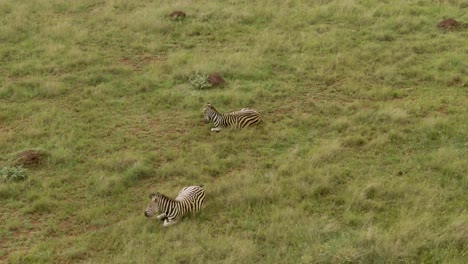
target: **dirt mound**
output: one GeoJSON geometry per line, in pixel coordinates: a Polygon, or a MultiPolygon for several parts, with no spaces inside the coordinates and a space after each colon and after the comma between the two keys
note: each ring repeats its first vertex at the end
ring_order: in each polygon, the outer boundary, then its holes
{"type": "Polygon", "coordinates": [[[17,166],[28,167],[32,167],[37,166],[43,163],[46,157],[47,156],[45,152],[37,150],[27,150],[22,152],[21,152],[16,155],[15,164],[17,166]]]}
{"type": "Polygon", "coordinates": [[[445,19],[437,24],[437,27],[441,29],[450,31],[451,30],[455,30],[461,27],[461,23],[457,21],[454,19],[445,19]]]}
{"type": "Polygon", "coordinates": [[[208,76],[208,82],[213,86],[215,86],[220,85],[225,83],[225,81],[221,76],[221,75],[217,73],[213,73],[208,76]]]}
{"type": "Polygon", "coordinates": [[[174,11],[168,15],[170,16],[170,17],[174,19],[182,19],[186,17],[186,14],[182,11],[174,11]]]}

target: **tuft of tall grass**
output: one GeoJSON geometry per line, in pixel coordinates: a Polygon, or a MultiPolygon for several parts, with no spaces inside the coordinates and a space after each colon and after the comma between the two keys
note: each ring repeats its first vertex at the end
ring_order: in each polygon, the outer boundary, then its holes
{"type": "Polygon", "coordinates": [[[154,169],[147,165],[142,163],[143,162],[136,162],[124,172],[123,177],[123,181],[125,185],[130,186],[131,186],[142,180],[146,179],[154,175],[154,169]]]}
{"type": "Polygon", "coordinates": [[[24,213],[29,214],[46,214],[50,213],[56,208],[56,204],[48,198],[42,198],[36,197],[38,198],[33,201],[31,201],[31,205],[24,209],[24,213]]]}

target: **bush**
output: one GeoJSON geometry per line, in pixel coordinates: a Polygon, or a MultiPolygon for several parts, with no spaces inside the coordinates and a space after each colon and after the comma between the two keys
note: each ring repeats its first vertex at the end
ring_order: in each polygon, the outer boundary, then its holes
{"type": "Polygon", "coordinates": [[[4,182],[9,181],[16,181],[14,182],[21,181],[27,179],[26,169],[25,169],[21,167],[4,167],[0,169],[0,181],[4,182]]]}
{"type": "Polygon", "coordinates": [[[212,86],[208,81],[208,75],[203,74],[196,72],[189,77],[189,83],[191,88],[194,89],[207,89],[212,87],[212,86]]]}

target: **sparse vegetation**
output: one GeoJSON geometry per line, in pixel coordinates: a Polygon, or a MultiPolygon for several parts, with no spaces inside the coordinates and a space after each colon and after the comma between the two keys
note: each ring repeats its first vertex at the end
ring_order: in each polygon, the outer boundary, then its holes
{"type": "Polygon", "coordinates": [[[28,180],[0,182],[0,263],[259,263],[467,263],[468,245],[467,109],[468,63],[466,48],[468,32],[463,25],[454,30],[442,30],[436,25],[448,17],[466,26],[468,15],[466,1],[382,1],[360,0],[277,1],[257,0],[245,1],[53,0],[1,0],[0,11],[0,168],[13,166],[15,154],[23,150],[47,150],[47,159],[27,170],[28,180]],[[149,193],[158,191],[174,198],[183,186],[205,184],[206,208],[165,230],[159,222],[144,218],[149,193]],[[243,130],[227,130],[214,134],[203,120],[203,107],[208,101],[222,110],[252,108],[260,111],[265,124],[243,130]],[[207,76],[192,73],[217,73],[228,81],[222,89],[206,89],[207,76]],[[168,15],[175,10],[183,10],[188,18],[175,21],[168,15]],[[187,79],[191,76],[198,81],[194,87],[187,79]]]}

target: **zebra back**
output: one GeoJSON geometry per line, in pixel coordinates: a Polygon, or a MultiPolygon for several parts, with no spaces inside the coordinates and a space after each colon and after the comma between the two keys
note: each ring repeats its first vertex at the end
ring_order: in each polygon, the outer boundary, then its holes
{"type": "Polygon", "coordinates": [[[226,127],[243,128],[257,123],[261,121],[261,116],[256,110],[244,108],[239,111],[236,111],[222,114],[217,111],[211,104],[207,104],[204,110],[205,118],[206,121],[213,121],[215,127],[226,127]]]}
{"type": "Polygon", "coordinates": [[[201,209],[203,207],[205,198],[205,193],[202,187],[203,186],[189,186],[183,188],[175,199],[175,201],[177,201],[181,204],[184,209],[185,212],[197,211],[201,209]]]}
{"type": "Polygon", "coordinates": [[[226,126],[238,128],[242,128],[253,125],[261,121],[261,118],[258,112],[254,110],[248,109],[242,110],[224,114],[223,115],[225,122],[226,126]]]}

